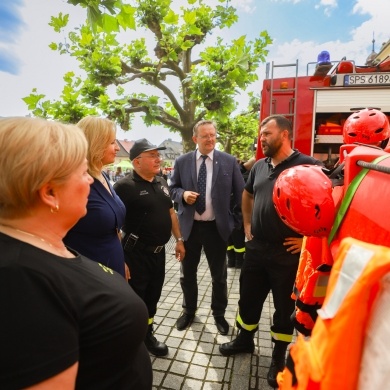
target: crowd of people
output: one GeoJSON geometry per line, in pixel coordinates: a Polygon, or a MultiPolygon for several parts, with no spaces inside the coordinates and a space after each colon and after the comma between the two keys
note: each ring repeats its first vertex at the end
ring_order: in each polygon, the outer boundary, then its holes
{"type": "Polygon", "coordinates": [[[293,339],[294,324],[290,318],[296,307],[291,295],[296,278],[305,231],[297,230],[282,217],[275,206],[274,185],[286,170],[299,166],[323,166],[322,162],[291,148],[292,130],[290,121],[280,115],[273,115],[261,121],[259,137],[264,158],[239,164],[235,157],[216,149],[217,127],[213,121],[201,120],[193,127],[193,139],[197,149],[178,157],[169,178],[161,168],[160,148],[143,138],[136,141],[128,153],[134,169],[128,174],[107,175],[105,167],[114,162],[118,149],[114,122],[89,115],[74,126],[35,118],[0,118],[0,168],[9,174],[0,178],[0,306],[4,315],[0,324],[0,388],[123,389],[152,389],[152,368],[149,354],[162,357],[169,353],[168,347],[154,337],[154,321],[165,278],[165,245],[173,235],[176,240],[175,255],[180,267],[180,283],[182,290],[182,312],[175,325],[179,332],[191,326],[198,308],[197,270],[203,248],[212,278],[211,310],[217,332],[225,336],[230,330],[224,315],[228,304],[227,267],[241,268],[238,311],[236,322],[239,332],[234,340],[220,345],[220,353],[225,356],[254,352],[254,335],[258,328],[265,298],[272,292],[275,313],[270,331],[273,349],[267,380],[270,386],[277,387],[277,376],[284,370],[287,348],[293,339]]]}

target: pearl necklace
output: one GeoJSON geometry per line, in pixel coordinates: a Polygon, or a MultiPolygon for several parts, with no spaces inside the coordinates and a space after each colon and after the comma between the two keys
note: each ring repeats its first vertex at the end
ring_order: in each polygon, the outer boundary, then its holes
{"type": "Polygon", "coordinates": [[[69,257],[70,253],[65,246],[65,245],[61,248],[55,246],[51,243],[40,236],[30,233],[14,227],[10,225],[2,224],[0,224],[0,226],[1,226],[12,229],[18,232],[37,239],[51,247],[54,251],[56,251],[62,255],[60,256],[69,257]]]}

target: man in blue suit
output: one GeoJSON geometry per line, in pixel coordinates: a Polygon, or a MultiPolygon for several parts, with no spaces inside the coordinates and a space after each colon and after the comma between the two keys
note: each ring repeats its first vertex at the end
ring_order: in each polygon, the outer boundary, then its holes
{"type": "Polygon", "coordinates": [[[186,257],[181,263],[181,272],[180,281],[183,293],[183,312],[176,324],[178,330],[184,330],[192,323],[197,309],[198,298],[197,271],[203,246],[209,266],[212,278],[212,293],[211,308],[218,331],[222,334],[228,334],[229,326],[224,316],[228,301],[227,294],[227,276],[226,253],[227,241],[234,227],[234,218],[230,208],[231,193],[236,204],[240,209],[244,182],[236,158],[226,153],[215,150],[216,138],[216,126],[214,122],[206,120],[202,120],[195,125],[193,131],[193,140],[197,145],[198,149],[181,156],[176,160],[170,186],[170,193],[172,198],[178,205],[178,216],[185,245],[186,257]],[[202,185],[197,183],[201,176],[205,185],[205,195],[202,190],[202,185]],[[205,172],[199,173],[203,168],[205,172]]]}

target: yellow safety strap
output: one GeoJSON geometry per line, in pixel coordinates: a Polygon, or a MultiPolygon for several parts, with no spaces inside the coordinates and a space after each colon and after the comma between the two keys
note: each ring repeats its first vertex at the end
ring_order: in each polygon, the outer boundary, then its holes
{"type": "Polygon", "coordinates": [[[236,320],[240,325],[242,328],[248,331],[251,331],[255,330],[258,326],[258,324],[250,325],[245,324],[242,319],[240,315],[241,314],[238,314],[236,320]]]}
{"type": "Polygon", "coordinates": [[[272,332],[270,332],[273,339],[276,340],[291,343],[293,338],[293,335],[284,334],[280,333],[276,333],[271,331],[272,332]]]}

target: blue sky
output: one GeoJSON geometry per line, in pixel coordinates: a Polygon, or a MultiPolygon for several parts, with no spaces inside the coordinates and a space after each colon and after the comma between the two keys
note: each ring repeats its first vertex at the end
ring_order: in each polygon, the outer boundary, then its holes
{"type": "MultiPolygon", "coordinates": [[[[289,7],[291,11],[300,15],[303,22],[300,24],[300,28],[295,33],[296,37],[301,40],[306,40],[312,33],[318,41],[333,41],[343,37],[343,40],[350,38],[351,29],[355,26],[358,26],[369,19],[368,14],[364,15],[352,12],[354,1],[348,0],[339,1],[338,6],[333,9],[329,9],[322,7],[318,7],[314,10],[303,2],[295,6],[290,4],[289,7]],[[316,32],[313,34],[313,29],[316,32]]],[[[284,30],[284,40],[288,40],[288,30],[284,30]]],[[[288,20],[288,16],[284,15],[288,20]]]]}
{"type": "MultiPolygon", "coordinates": [[[[275,42],[269,48],[267,60],[279,64],[291,63],[298,59],[300,74],[306,73],[306,63],[316,61],[318,53],[323,50],[329,50],[332,60],[338,60],[345,56],[349,59],[353,59],[359,65],[363,65],[372,48],[372,38],[375,33],[375,48],[378,53],[382,43],[390,39],[390,9],[388,0],[230,0],[229,3],[238,9],[239,22],[229,30],[223,30],[221,35],[227,42],[244,34],[253,39],[261,30],[267,30],[275,42]]],[[[74,59],[52,52],[48,47],[49,43],[61,41],[61,37],[53,32],[48,25],[51,16],[61,12],[70,14],[71,25],[78,26],[85,18],[85,10],[80,7],[71,6],[64,0],[1,0],[0,5],[0,116],[23,115],[29,114],[21,97],[28,96],[34,87],[51,99],[57,99],[63,87],[62,76],[71,69],[77,74],[81,74],[74,59]]],[[[151,129],[146,130],[154,142],[158,143],[169,137],[180,140],[178,136],[157,128],[151,129]]],[[[145,136],[145,127],[140,121],[133,131],[121,138],[135,139],[145,136]]],[[[262,81],[265,75],[265,63],[258,70],[259,80],[248,89],[260,93],[262,81]]],[[[204,0],[209,4],[217,0],[204,0]]],[[[183,0],[173,0],[180,4],[183,0]]]]}
{"type": "Polygon", "coordinates": [[[305,41],[309,38],[314,38],[319,42],[332,41],[343,37],[345,41],[349,36],[350,32],[353,27],[359,25],[368,19],[368,15],[353,14],[352,11],[355,1],[347,0],[338,1],[338,4],[332,7],[323,5],[318,1],[309,0],[296,2],[288,1],[277,1],[266,0],[258,2],[257,11],[250,16],[250,25],[264,25],[271,36],[281,42],[288,42],[293,37],[301,41],[305,41]]]}
{"type": "Polygon", "coordinates": [[[1,71],[13,74],[18,74],[20,70],[19,61],[16,55],[12,51],[7,49],[7,43],[13,44],[17,41],[17,37],[22,33],[23,21],[19,11],[22,5],[22,0],[16,0],[12,1],[4,0],[0,4],[0,48],[2,49],[0,52],[0,71],[1,71]]]}

